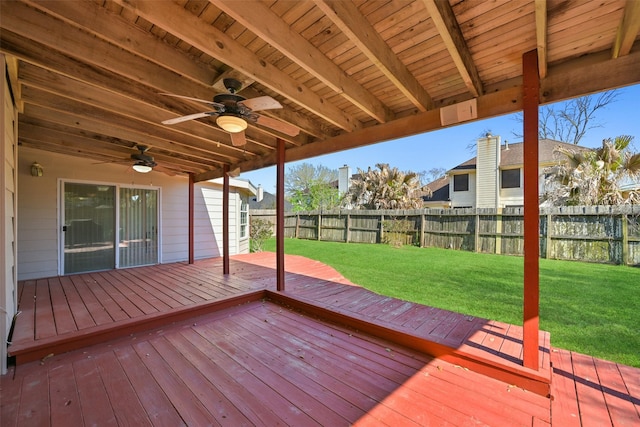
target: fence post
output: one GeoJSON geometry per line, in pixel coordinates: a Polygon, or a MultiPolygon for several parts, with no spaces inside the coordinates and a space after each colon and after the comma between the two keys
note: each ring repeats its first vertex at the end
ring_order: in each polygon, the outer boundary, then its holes
{"type": "Polygon", "coordinates": [[[297,213],[296,214],[295,232],[295,238],[298,239],[299,237],[299,230],[300,216],[299,212],[297,213]]]}
{"type": "Polygon", "coordinates": [[[547,259],[550,259],[551,249],[551,245],[552,241],[551,237],[552,223],[552,216],[549,212],[546,216],[546,233],[545,240],[546,240],[544,257],[547,259]]]}
{"type": "Polygon", "coordinates": [[[317,232],[317,240],[320,241],[321,239],[321,230],[322,218],[321,211],[318,211],[318,215],[317,232]]]}
{"type": "Polygon", "coordinates": [[[420,216],[420,230],[419,243],[419,247],[424,247],[424,238],[426,223],[426,218],[425,214],[424,209],[423,209],[420,216]]]}
{"type": "Polygon", "coordinates": [[[629,246],[628,223],[628,214],[623,213],[621,214],[622,228],[622,265],[630,265],[629,252],[629,246]]]}
{"type": "Polygon", "coordinates": [[[346,233],[346,243],[348,243],[350,242],[351,234],[351,229],[350,231],[351,225],[351,219],[349,211],[347,211],[346,228],[347,228],[346,233]]]}
{"type": "Polygon", "coordinates": [[[479,241],[479,224],[480,216],[477,208],[476,207],[475,211],[474,232],[474,250],[477,254],[478,253],[480,252],[479,241]]]}
{"type": "Polygon", "coordinates": [[[503,228],[503,218],[502,214],[503,212],[503,208],[496,208],[496,227],[495,234],[496,232],[495,239],[495,254],[502,254],[502,249],[501,245],[503,228]]]}
{"type": "Polygon", "coordinates": [[[380,225],[380,243],[382,243],[384,238],[384,224],[383,226],[384,218],[384,214],[381,214],[380,225]]]}

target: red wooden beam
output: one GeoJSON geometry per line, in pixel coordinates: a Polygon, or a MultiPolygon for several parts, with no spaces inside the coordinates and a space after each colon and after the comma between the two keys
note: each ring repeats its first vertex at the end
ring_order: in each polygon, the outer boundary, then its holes
{"type": "Polygon", "coordinates": [[[276,201],[276,255],[277,291],[285,291],[284,236],[284,182],[285,176],[284,172],[285,154],[285,143],[283,139],[278,138],[277,143],[277,178],[276,201]]]}
{"type": "Polygon", "coordinates": [[[540,83],[538,73],[538,61],[537,50],[527,52],[523,56],[523,76],[524,154],[524,289],[523,324],[524,328],[523,345],[523,363],[526,368],[539,369],[539,354],[538,347],[539,325],[539,192],[538,115],[540,83]]]}
{"type": "Polygon", "coordinates": [[[188,215],[189,215],[188,231],[189,235],[188,250],[188,263],[193,265],[194,261],[194,199],[194,189],[195,183],[194,174],[190,172],[189,177],[188,197],[189,211],[188,215]]]}
{"type": "Polygon", "coordinates": [[[228,275],[230,271],[229,238],[229,195],[230,189],[229,180],[230,182],[229,173],[229,166],[225,164],[223,168],[224,175],[223,180],[223,219],[222,217],[223,227],[223,274],[228,275]]]}

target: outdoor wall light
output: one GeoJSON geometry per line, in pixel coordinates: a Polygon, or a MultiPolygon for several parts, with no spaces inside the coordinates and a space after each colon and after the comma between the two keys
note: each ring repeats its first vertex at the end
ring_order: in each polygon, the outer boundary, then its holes
{"type": "Polygon", "coordinates": [[[231,133],[238,133],[244,131],[247,127],[247,123],[244,119],[234,116],[225,115],[227,116],[220,116],[216,119],[216,123],[224,130],[231,133]]]}
{"type": "Polygon", "coordinates": [[[35,177],[39,177],[43,176],[43,167],[38,162],[34,162],[31,166],[31,175],[35,177]]]}
{"type": "Polygon", "coordinates": [[[140,162],[138,162],[133,165],[133,169],[138,172],[141,173],[147,173],[151,171],[152,169],[152,167],[145,164],[146,163],[140,162]]]}

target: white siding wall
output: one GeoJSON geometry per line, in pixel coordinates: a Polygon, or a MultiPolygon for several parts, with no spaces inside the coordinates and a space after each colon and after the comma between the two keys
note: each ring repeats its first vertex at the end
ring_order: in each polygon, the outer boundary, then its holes
{"type": "MultiPolygon", "coordinates": [[[[94,160],[65,156],[21,147],[19,151],[19,180],[18,193],[20,197],[18,206],[19,228],[18,276],[19,280],[54,276],[58,274],[59,247],[61,236],[59,225],[59,188],[61,179],[84,182],[160,188],[160,263],[188,260],[188,179],[185,175],[171,177],[159,172],[140,174],[123,165],[115,164],[96,164],[94,160]],[[30,177],[30,166],[35,160],[44,167],[43,177],[30,177]]],[[[195,257],[200,258],[220,256],[222,243],[221,186],[205,183],[195,185],[195,257]],[[205,204],[205,195],[209,205],[205,204]]],[[[232,241],[236,238],[235,226],[231,226],[231,254],[236,252],[238,245],[232,241]]],[[[239,196],[232,194],[230,221],[233,225],[236,217],[233,201],[239,196]]]]}
{"type": "Polygon", "coordinates": [[[0,231],[2,242],[0,250],[0,375],[4,375],[7,369],[6,344],[13,317],[16,312],[17,297],[16,264],[16,203],[17,199],[16,188],[16,165],[17,161],[16,142],[17,113],[12,102],[8,84],[5,78],[5,57],[0,54],[0,67],[2,74],[0,89],[3,98],[0,110],[0,119],[3,123],[0,144],[3,155],[0,159],[0,176],[2,180],[3,196],[0,200],[0,215],[2,219],[2,227],[0,231]]]}
{"type": "MultiPolygon", "coordinates": [[[[499,207],[516,206],[524,206],[524,172],[521,166],[520,181],[520,188],[516,188],[500,189],[500,196],[499,207]]],[[[544,170],[547,166],[546,164],[544,167],[540,167],[538,180],[539,184],[539,194],[542,195],[545,189],[544,170]]]]}
{"type": "Polygon", "coordinates": [[[453,175],[449,178],[450,180],[450,189],[449,193],[451,201],[451,208],[462,207],[475,207],[476,199],[476,175],[474,170],[468,170],[469,178],[469,187],[468,191],[453,191],[454,188],[453,175]]]}
{"type": "Polygon", "coordinates": [[[476,175],[477,179],[477,183],[476,202],[475,207],[480,208],[494,208],[498,207],[499,173],[498,166],[500,163],[500,137],[491,136],[486,138],[480,138],[477,143],[476,175]]]}

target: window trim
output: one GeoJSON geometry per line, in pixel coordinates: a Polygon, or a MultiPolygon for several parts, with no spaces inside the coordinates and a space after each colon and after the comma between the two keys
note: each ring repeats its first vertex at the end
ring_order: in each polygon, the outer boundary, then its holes
{"type": "Polygon", "coordinates": [[[245,195],[240,197],[239,222],[239,239],[245,239],[249,237],[249,204],[248,199],[245,195]]]}
{"type": "Polygon", "coordinates": [[[456,192],[462,192],[469,191],[469,174],[467,173],[465,174],[457,174],[453,175],[453,191],[456,192]],[[466,181],[465,181],[463,186],[462,184],[464,183],[460,182],[456,183],[457,179],[459,181],[463,178],[461,177],[466,177],[466,181]],[[461,186],[464,188],[457,188],[461,186]]]}
{"type": "Polygon", "coordinates": [[[522,183],[521,181],[522,177],[521,168],[515,168],[513,169],[501,169],[500,181],[501,179],[500,186],[501,189],[507,189],[522,188],[522,183]],[[515,181],[515,176],[509,176],[505,181],[505,173],[510,174],[514,174],[512,173],[517,172],[517,185],[512,185],[516,183],[515,181]],[[510,185],[505,185],[508,183],[510,185]]]}

